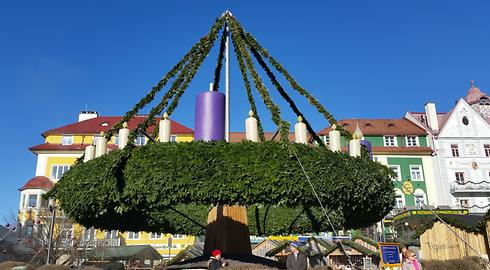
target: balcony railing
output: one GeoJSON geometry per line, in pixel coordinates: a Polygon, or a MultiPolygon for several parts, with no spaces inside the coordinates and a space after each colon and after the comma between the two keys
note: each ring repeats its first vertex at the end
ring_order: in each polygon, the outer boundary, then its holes
{"type": "Polygon", "coordinates": [[[450,192],[454,195],[459,193],[460,194],[484,193],[486,193],[490,194],[490,182],[484,181],[478,182],[468,181],[467,181],[462,183],[458,182],[452,182],[450,185],[450,192]]]}
{"type": "Polygon", "coordinates": [[[97,239],[96,242],[96,246],[107,246],[105,247],[112,246],[120,246],[121,244],[121,238],[117,237],[119,238],[105,239],[97,239]]]}
{"type": "Polygon", "coordinates": [[[458,204],[454,207],[460,209],[466,209],[471,213],[487,213],[487,212],[490,208],[490,204],[489,204],[485,206],[473,205],[469,206],[458,204]]]}

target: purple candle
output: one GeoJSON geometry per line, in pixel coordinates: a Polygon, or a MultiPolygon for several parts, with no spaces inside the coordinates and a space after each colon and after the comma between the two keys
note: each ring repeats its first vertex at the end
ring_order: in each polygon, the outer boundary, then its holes
{"type": "Polygon", "coordinates": [[[225,126],[225,96],[223,93],[216,91],[208,91],[200,94],[196,97],[195,123],[194,138],[195,140],[214,141],[224,140],[225,126]]]}
{"type": "Polygon", "coordinates": [[[361,140],[361,146],[364,146],[369,154],[371,160],[373,160],[372,151],[372,147],[370,142],[366,140],[361,140]]]}

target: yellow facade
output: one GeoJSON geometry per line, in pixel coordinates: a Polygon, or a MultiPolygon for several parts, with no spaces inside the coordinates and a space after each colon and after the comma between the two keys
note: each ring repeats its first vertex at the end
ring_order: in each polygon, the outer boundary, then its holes
{"type": "MultiPolygon", "coordinates": [[[[115,241],[122,245],[152,245],[162,256],[167,257],[170,250],[170,255],[173,256],[195,242],[195,237],[191,236],[170,235],[166,234],[157,239],[152,239],[149,232],[140,232],[138,239],[129,239],[128,232],[118,232],[113,237],[121,240],[115,241]],[[171,238],[171,247],[169,251],[169,238],[171,238]]],[[[65,150],[61,151],[50,150],[42,153],[46,158],[45,169],[43,168],[44,175],[54,181],[52,173],[53,166],[60,165],[66,165],[71,166],[80,156],[82,150],[70,151],[65,150]]],[[[46,210],[29,209],[31,210],[23,209],[19,212],[19,220],[24,220],[37,221],[38,211],[40,218],[46,210]]],[[[94,143],[94,137],[100,135],[96,134],[88,134],[84,135],[76,134],[63,134],[64,135],[73,135],[73,140],[72,144],[81,144],[88,145],[94,143]]],[[[55,145],[62,145],[62,134],[47,135],[44,142],[55,145]]],[[[72,227],[72,237],[78,236],[82,236],[86,229],[82,225],[74,224],[72,227]]],[[[176,142],[188,142],[193,141],[193,134],[176,134],[176,142]]],[[[95,239],[97,243],[100,240],[106,239],[107,231],[99,230],[95,230],[95,239]]],[[[114,144],[114,135],[108,145],[114,144]]],[[[46,225],[50,223],[45,221],[47,216],[43,218],[46,225]]],[[[54,230],[56,234],[57,229],[54,230]]]]}
{"type": "Polygon", "coordinates": [[[53,165],[72,165],[76,161],[77,157],[48,157],[47,162],[46,170],[45,175],[47,177],[53,179],[53,177],[51,174],[53,165]]]}

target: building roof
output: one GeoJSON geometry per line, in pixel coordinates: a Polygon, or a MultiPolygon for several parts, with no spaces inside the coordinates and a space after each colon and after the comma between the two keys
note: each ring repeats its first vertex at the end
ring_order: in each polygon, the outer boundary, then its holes
{"type": "MultiPolygon", "coordinates": [[[[246,139],[246,133],[244,132],[230,132],[230,142],[234,143],[235,142],[240,142],[246,139]]],[[[267,141],[271,140],[275,133],[276,132],[264,132],[264,136],[267,141]]],[[[294,133],[289,133],[289,140],[293,142],[295,141],[295,137],[294,133]]],[[[280,133],[279,133],[274,137],[274,141],[279,141],[280,139],[280,133]]],[[[309,133],[308,135],[308,139],[310,137],[309,133]]]]}
{"type": "MultiPolygon", "coordinates": [[[[421,135],[425,135],[427,134],[425,130],[404,118],[398,119],[344,119],[338,122],[340,126],[349,131],[353,133],[358,123],[363,135],[421,135]]],[[[328,132],[331,131],[331,127],[327,127],[318,133],[320,135],[328,135],[328,132]]]]}
{"type": "Polygon", "coordinates": [[[151,260],[160,260],[162,257],[152,246],[148,245],[133,245],[129,246],[105,247],[99,247],[92,249],[87,255],[88,260],[106,260],[113,261],[128,260],[139,259],[140,261],[151,260]]]}
{"type": "MultiPolygon", "coordinates": [[[[98,134],[103,130],[106,134],[111,128],[111,127],[121,120],[123,116],[99,116],[94,118],[70,124],[60,127],[46,131],[42,135],[45,137],[49,135],[72,134],[98,134]]],[[[193,130],[181,124],[171,120],[171,129],[172,133],[177,134],[193,134],[193,130]]],[[[136,116],[128,122],[128,129],[135,129],[137,125],[146,119],[146,116],[136,116]]],[[[154,128],[154,125],[148,128],[147,132],[152,132],[154,128]]],[[[161,119],[157,117],[155,122],[157,123],[161,119]]]]}
{"type": "MultiPolygon", "coordinates": [[[[45,144],[41,144],[34,146],[30,147],[29,150],[34,152],[37,151],[84,151],[87,146],[92,145],[90,144],[76,144],[66,145],[47,143],[43,143],[45,144]]],[[[112,144],[108,144],[107,147],[109,149],[116,149],[117,145],[112,144]]]]}
{"type": "Polygon", "coordinates": [[[23,187],[22,187],[18,190],[21,191],[28,189],[37,189],[50,190],[53,186],[54,185],[52,181],[48,178],[44,176],[35,176],[26,182],[23,187]]]}
{"type": "Polygon", "coordinates": [[[471,80],[470,83],[470,88],[465,98],[464,98],[467,103],[471,105],[475,103],[479,103],[481,98],[489,98],[487,94],[483,92],[477,87],[475,85],[473,80],[471,80]]]}

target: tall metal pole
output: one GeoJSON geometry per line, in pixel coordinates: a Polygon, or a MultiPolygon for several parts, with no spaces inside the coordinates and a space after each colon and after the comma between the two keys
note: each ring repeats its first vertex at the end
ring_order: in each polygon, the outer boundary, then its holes
{"type": "Polygon", "coordinates": [[[52,249],[52,243],[54,228],[56,213],[56,207],[52,206],[53,212],[50,227],[49,237],[48,238],[48,248],[47,253],[46,264],[47,266],[50,262],[50,258],[52,249]]]}
{"type": "Polygon", "coordinates": [[[225,104],[225,139],[228,143],[230,140],[230,75],[229,68],[230,64],[229,53],[229,28],[227,27],[226,35],[225,56],[225,93],[226,97],[225,104]]]}

